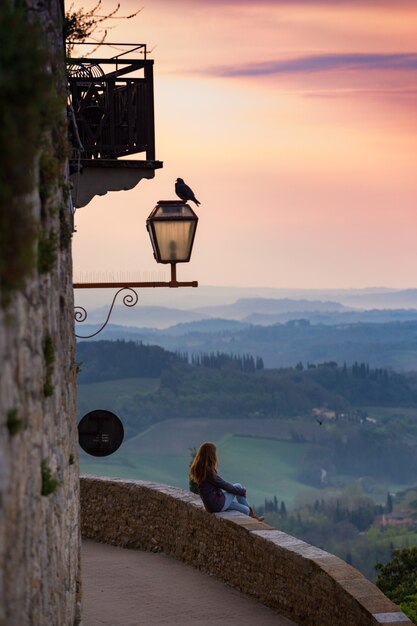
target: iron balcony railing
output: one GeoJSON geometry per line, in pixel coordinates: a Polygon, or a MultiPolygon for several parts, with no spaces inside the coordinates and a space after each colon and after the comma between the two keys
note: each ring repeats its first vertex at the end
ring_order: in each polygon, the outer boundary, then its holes
{"type": "MultiPolygon", "coordinates": [[[[147,160],[155,160],[154,100],[153,89],[153,61],[146,58],[146,46],[142,44],[133,44],[130,49],[110,58],[68,58],[67,63],[69,90],[70,130],[74,146],[82,159],[116,159],[122,156],[145,152],[147,160]],[[139,51],[144,57],[131,59],[129,55],[139,51]]],[[[114,47],[124,44],[107,44],[114,47]]]]}

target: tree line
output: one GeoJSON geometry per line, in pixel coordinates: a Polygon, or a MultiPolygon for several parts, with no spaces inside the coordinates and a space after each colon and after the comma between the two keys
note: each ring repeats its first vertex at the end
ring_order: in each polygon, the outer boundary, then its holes
{"type": "Polygon", "coordinates": [[[263,360],[259,357],[254,357],[250,354],[236,355],[219,352],[195,354],[190,355],[186,352],[171,352],[158,346],[154,346],[132,341],[119,340],[113,341],[106,340],[102,341],[80,342],[77,345],[77,360],[80,372],[78,379],[80,383],[97,382],[127,378],[159,378],[164,370],[173,370],[176,366],[187,365],[197,367],[252,373],[264,369],[263,360]]]}
{"type": "MultiPolygon", "coordinates": [[[[352,406],[417,406],[417,377],[416,373],[400,374],[385,368],[373,368],[365,363],[355,363],[350,367],[331,361],[305,367],[300,361],[295,368],[265,369],[262,359],[248,354],[238,355],[217,352],[194,355],[170,352],[162,348],[129,341],[106,341],[80,342],[77,346],[77,359],[81,370],[78,381],[82,383],[138,377],[161,378],[161,387],[166,390],[175,391],[176,395],[189,394],[191,376],[195,382],[199,378],[199,391],[208,392],[214,379],[218,393],[250,393],[256,396],[257,411],[272,417],[277,414],[295,414],[305,413],[315,406],[325,405],[337,412],[347,411],[352,406]],[[215,371],[221,371],[221,377],[216,376],[215,371]]],[[[242,408],[239,402],[235,409],[237,415],[242,408]]]]}
{"type": "Polygon", "coordinates": [[[253,356],[249,354],[239,355],[232,355],[219,352],[203,353],[199,354],[191,354],[190,361],[192,366],[213,368],[216,369],[225,369],[251,373],[257,371],[264,370],[264,364],[262,358],[253,356]]]}

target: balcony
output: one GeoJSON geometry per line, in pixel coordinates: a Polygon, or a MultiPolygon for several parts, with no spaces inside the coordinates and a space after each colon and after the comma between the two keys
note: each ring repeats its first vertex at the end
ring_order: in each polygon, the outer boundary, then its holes
{"type": "Polygon", "coordinates": [[[108,192],[131,189],[144,178],[154,178],[155,170],[162,167],[162,162],[155,160],[154,100],[153,91],[153,61],[147,58],[146,44],[101,44],[100,49],[124,49],[118,54],[111,57],[90,58],[90,57],[67,59],[68,86],[69,96],[68,108],[70,136],[74,152],[70,161],[71,180],[74,186],[73,202],[77,208],[87,205],[95,195],[103,195],[108,192]],[[141,160],[129,158],[137,153],[145,156],[141,160]]]}

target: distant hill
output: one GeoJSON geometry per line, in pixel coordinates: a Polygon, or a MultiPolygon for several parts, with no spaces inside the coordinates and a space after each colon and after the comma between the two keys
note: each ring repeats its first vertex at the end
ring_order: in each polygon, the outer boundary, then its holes
{"type": "Polygon", "coordinates": [[[244,298],[238,300],[232,304],[221,306],[207,306],[196,309],[194,311],[203,315],[222,318],[224,319],[247,320],[249,316],[256,314],[274,315],[278,314],[303,311],[342,311],[347,309],[338,302],[330,301],[306,300],[298,300],[286,298],[279,299],[263,298],[244,298]]]}
{"type": "Polygon", "coordinates": [[[247,322],[243,322],[234,320],[220,319],[208,319],[206,320],[177,324],[166,329],[164,332],[170,335],[179,335],[197,332],[198,333],[234,332],[248,328],[251,324],[247,322]]]}
{"type": "Polygon", "coordinates": [[[417,309],[374,309],[362,311],[355,310],[335,311],[299,311],[271,314],[254,313],[244,318],[244,321],[253,325],[260,325],[267,326],[279,323],[285,323],[291,320],[298,319],[303,319],[307,320],[312,324],[338,325],[343,324],[370,323],[382,323],[402,321],[417,321],[417,309]]]}
{"type": "MultiPolygon", "coordinates": [[[[202,324],[199,329],[203,332],[219,329],[230,330],[225,321],[232,321],[263,326],[286,322],[293,319],[307,319],[313,324],[336,324],[366,322],[379,322],[417,320],[417,290],[410,290],[357,293],[337,294],[345,301],[328,300],[281,298],[241,298],[232,303],[222,305],[204,306],[186,310],[161,306],[146,306],[141,303],[134,307],[116,306],[112,314],[112,324],[139,328],[166,329],[179,325],[196,324],[187,330],[191,331],[198,328],[197,323],[212,320],[213,324],[202,324]]],[[[89,311],[88,324],[98,326],[107,318],[108,306],[89,311]]]]}
{"type": "MultiPolygon", "coordinates": [[[[126,324],[132,327],[148,327],[162,329],[181,324],[206,320],[224,320],[245,321],[250,316],[255,314],[266,315],[289,314],[296,311],[324,312],[346,311],[346,307],[336,302],[326,301],[293,300],[288,298],[280,299],[254,298],[247,298],[238,300],[231,304],[219,306],[208,306],[190,310],[185,310],[159,306],[153,307],[140,304],[131,308],[120,305],[115,307],[112,314],[112,323],[122,325],[126,324]]],[[[90,324],[100,324],[105,320],[108,312],[108,307],[100,307],[89,312],[88,319],[90,324]]],[[[219,325],[218,321],[214,322],[219,325]]]]}
{"type": "MultiPolygon", "coordinates": [[[[200,285],[195,289],[144,289],[140,291],[140,298],[141,306],[156,306],[184,310],[196,309],[216,305],[222,306],[233,303],[240,299],[253,298],[307,300],[312,301],[335,301],[347,306],[360,306],[348,301],[351,296],[365,296],[375,294],[385,294],[398,292],[402,290],[383,287],[376,287],[356,289],[299,289],[256,287],[218,286],[200,285]]],[[[108,305],[108,293],[104,290],[90,289],[84,289],[76,294],[77,303],[90,309],[96,308],[101,305],[108,305]]]]}
{"type": "MultiPolygon", "coordinates": [[[[112,323],[122,325],[126,324],[133,327],[167,328],[177,324],[203,320],[209,318],[210,316],[201,312],[189,311],[165,307],[145,306],[141,305],[139,300],[139,304],[134,307],[126,307],[122,305],[115,306],[111,317],[112,323]]],[[[88,313],[88,320],[90,324],[95,324],[99,325],[104,322],[107,316],[109,306],[95,309],[88,313]]]]}
{"type": "MultiPolygon", "coordinates": [[[[318,313],[332,314],[323,319],[323,323],[338,323],[331,320],[334,313],[360,312],[366,314],[370,309],[387,310],[417,310],[417,289],[395,290],[381,288],[358,290],[299,290],[219,288],[201,287],[188,293],[185,289],[179,294],[172,290],[163,297],[151,290],[156,301],[166,302],[167,306],[151,306],[147,304],[151,300],[145,289],[140,292],[140,301],[137,306],[130,308],[118,304],[114,309],[111,323],[133,327],[144,327],[164,329],[175,325],[208,319],[225,319],[265,325],[293,319],[292,315],[309,319],[314,323],[321,323],[318,313]],[[252,297],[235,297],[246,293],[252,297]],[[264,297],[264,294],[271,294],[275,297],[264,297]]],[[[99,308],[93,308],[87,303],[93,296],[87,291],[85,294],[77,294],[77,303],[89,309],[89,324],[101,324],[108,314],[108,304],[99,308]]],[[[397,315],[395,319],[415,319],[412,313],[407,317],[397,315]]],[[[356,318],[352,316],[348,321],[367,321],[361,317],[356,318]]]]}
{"type": "MultiPolygon", "coordinates": [[[[402,371],[413,370],[417,371],[417,321],[369,323],[327,325],[323,324],[314,325],[305,320],[302,324],[290,322],[268,326],[252,325],[241,328],[223,329],[219,321],[218,329],[207,332],[204,327],[205,322],[195,323],[191,328],[186,325],[182,326],[183,334],[177,334],[174,329],[165,330],[125,328],[121,326],[109,325],[96,339],[130,339],[148,344],[158,345],[168,350],[193,354],[199,354],[203,352],[226,352],[234,354],[250,354],[255,357],[261,357],[266,368],[293,366],[301,360],[304,364],[326,361],[351,364],[357,361],[367,361],[371,366],[388,367],[402,371]]],[[[86,335],[98,328],[80,323],[78,330],[86,335]]]]}
{"type": "Polygon", "coordinates": [[[344,298],[344,302],[349,305],[355,307],[359,307],[364,309],[375,308],[384,308],[389,309],[408,308],[417,309],[417,289],[405,289],[403,290],[399,290],[380,293],[370,293],[354,294],[348,295],[344,298]]]}

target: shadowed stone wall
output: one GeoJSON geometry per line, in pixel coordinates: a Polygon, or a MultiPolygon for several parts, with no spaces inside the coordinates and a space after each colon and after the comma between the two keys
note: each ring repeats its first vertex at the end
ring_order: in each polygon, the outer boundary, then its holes
{"type": "Polygon", "coordinates": [[[74,339],[71,246],[71,217],[67,181],[64,49],[62,31],[62,8],[60,0],[28,1],[28,8],[12,1],[0,3],[0,19],[11,27],[7,47],[3,39],[0,60],[6,67],[0,67],[2,94],[1,122],[9,114],[10,125],[0,133],[0,149],[3,157],[8,154],[11,176],[0,173],[1,248],[0,253],[0,607],[0,626],[73,626],[79,623],[79,554],[80,550],[78,442],[75,403],[76,364],[74,339]],[[44,77],[45,86],[36,85],[37,75],[44,77]],[[30,55],[43,60],[37,67],[30,55]],[[10,182],[9,197],[3,192],[10,182]],[[12,63],[4,62],[8,53],[12,63]]]}
{"type": "Polygon", "coordinates": [[[300,625],[317,626],[368,626],[388,623],[392,626],[399,626],[411,622],[383,593],[357,571],[337,557],[257,521],[235,512],[212,514],[206,513],[199,497],[185,490],[148,482],[83,476],[81,480],[81,515],[82,535],[93,540],[129,548],[162,551],[203,571],[211,574],[277,610],[300,625]]]}

